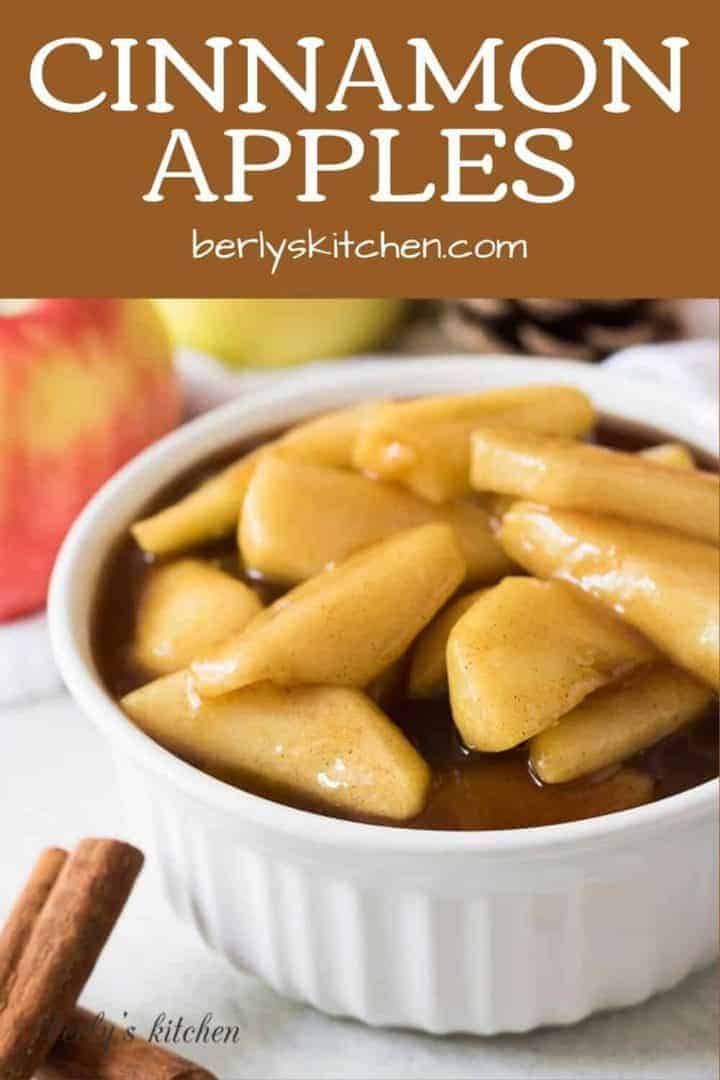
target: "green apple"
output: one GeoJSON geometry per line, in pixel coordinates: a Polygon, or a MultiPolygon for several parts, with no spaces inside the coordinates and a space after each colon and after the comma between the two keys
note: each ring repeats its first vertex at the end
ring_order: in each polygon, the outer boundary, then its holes
{"type": "Polygon", "coordinates": [[[156,301],[177,343],[215,356],[232,366],[279,367],[357,352],[377,346],[384,340],[401,316],[403,301],[392,299],[162,299],[156,301]]]}

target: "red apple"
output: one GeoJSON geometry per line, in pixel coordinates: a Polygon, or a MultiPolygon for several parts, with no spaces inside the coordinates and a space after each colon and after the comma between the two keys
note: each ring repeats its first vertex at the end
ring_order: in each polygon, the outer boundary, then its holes
{"type": "Polygon", "coordinates": [[[150,302],[142,300],[78,299],[47,299],[22,301],[0,301],[0,621],[42,607],[55,554],[72,521],[92,493],[129,458],[177,424],[181,410],[179,386],[173,370],[170,344],[163,323],[150,302]]]}

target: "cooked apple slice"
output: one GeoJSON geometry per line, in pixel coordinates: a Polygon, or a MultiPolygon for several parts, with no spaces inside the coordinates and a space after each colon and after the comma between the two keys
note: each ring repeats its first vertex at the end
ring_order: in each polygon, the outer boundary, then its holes
{"type": "Polygon", "coordinates": [[[700,718],[712,700],[712,691],[680,669],[668,664],[661,664],[634,672],[617,684],[601,688],[584,700],[554,726],[535,736],[530,742],[530,758],[535,775],[546,784],[571,781],[609,766],[621,763],[670,734],[700,718]]]}
{"type": "Polygon", "coordinates": [[[659,464],[674,468],[687,469],[695,468],[695,463],[692,453],[684,444],[676,442],[669,442],[653,446],[640,451],[640,456],[644,457],[659,464]]]}
{"type": "Polygon", "coordinates": [[[657,655],[645,639],[594,601],[563,582],[542,582],[529,578],[510,577],[484,593],[457,622],[448,640],[447,663],[453,719],[467,747],[488,752],[508,750],[553,724],[590,693],[657,655]]]}
{"type": "Polygon", "coordinates": [[[448,684],[446,655],[449,636],[456,623],[485,591],[479,590],[456,599],[440,612],[419,636],[412,649],[408,681],[408,693],[410,697],[420,699],[442,697],[447,691],[448,684]]]}
{"type": "Polygon", "coordinates": [[[182,551],[220,538],[231,533],[236,526],[243,499],[259,456],[257,451],[237,461],[203,483],[177,502],[134,524],[131,529],[134,539],[143,550],[153,555],[163,555],[182,551]]]}
{"type": "MultiPolygon", "coordinates": [[[[639,455],[660,464],[676,468],[695,468],[695,462],[691,452],[684,444],[676,442],[669,442],[650,447],[639,451],[639,455]]],[[[500,519],[516,500],[515,496],[488,492],[483,494],[483,504],[488,510],[493,521],[500,519]]]]}
{"type": "Polygon", "coordinates": [[[246,494],[238,534],[240,548],[245,566],[267,578],[289,583],[298,583],[349,557],[352,553],[403,529],[440,520],[452,525],[468,566],[468,578],[472,583],[496,581],[513,566],[491,532],[488,513],[476,504],[462,501],[437,507],[396,486],[342,470],[292,461],[267,453],[258,466],[246,494]]]}
{"type": "Polygon", "coordinates": [[[487,758],[439,771],[434,777],[426,809],[414,824],[428,829],[461,829],[494,830],[546,826],[584,819],[632,808],[652,801],[655,783],[648,774],[633,768],[622,768],[609,777],[567,786],[540,786],[530,777],[525,759],[514,755],[508,758],[487,758]]]}
{"type": "MultiPolygon", "coordinates": [[[[132,528],[133,537],[142,549],[153,554],[166,554],[184,550],[231,534],[236,527],[246,492],[256,466],[266,448],[261,447],[221,471],[176,503],[137,523],[132,528]]],[[[355,436],[369,405],[363,405],[331,413],[295,427],[280,439],[268,444],[275,451],[298,459],[336,466],[350,466],[355,436]]]]}
{"type": "Polygon", "coordinates": [[[203,560],[187,558],[152,569],[141,594],[136,624],[135,657],[148,671],[158,675],[171,673],[187,666],[193,657],[244,628],[262,608],[259,598],[250,587],[203,560]]]}
{"type": "Polygon", "coordinates": [[[365,402],[359,405],[327,413],[297,425],[291,429],[274,444],[284,455],[294,460],[340,468],[351,468],[354,445],[358,432],[365,419],[382,402],[365,402]]]}
{"type": "Polygon", "coordinates": [[[469,498],[435,506],[436,520],[445,521],[453,527],[467,565],[466,586],[472,586],[493,584],[509,573],[517,572],[517,565],[512,562],[496,538],[494,518],[490,511],[469,498]]]}
{"type": "Polygon", "coordinates": [[[569,386],[536,386],[489,391],[482,394],[427,398],[406,402],[384,404],[368,411],[357,435],[353,456],[355,467],[374,476],[399,483],[431,502],[445,502],[469,494],[470,436],[477,426],[497,423],[543,433],[571,436],[584,436],[593,426],[595,414],[592,404],[582,392],[569,386]]]}
{"type": "Polygon", "coordinates": [[[360,552],[343,563],[300,584],[256,617],[242,632],[191,664],[201,693],[213,697],[264,679],[283,685],[312,684],[365,687],[405,652],[410,643],[458,587],[466,575],[466,566],[450,525],[432,524],[401,532],[360,552]]]}
{"type": "Polygon", "coordinates": [[[720,477],[700,470],[679,470],[633,453],[623,453],[606,448],[515,431],[486,428],[473,433],[471,479],[475,490],[497,492],[531,500],[557,507],[612,515],[676,530],[706,540],[717,542],[720,517],[720,477]]]}
{"type": "Polygon", "coordinates": [[[415,816],[424,806],[430,778],[428,766],[399,730],[360,690],[329,687],[303,687],[290,690],[262,683],[208,702],[199,697],[187,670],[158,680],[124,697],[120,706],[143,731],[170,751],[219,778],[255,792],[317,808],[330,808],[352,815],[402,820],[415,816]]]}
{"type": "Polygon", "coordinates": [[[502,519],[499,537],[510,556],[532,573],[542,578],[557,577],[571,582],[602,601],[648,637],[668,657],[714,687],[720,682],[718,651],[720,639],[720,571],[717,547],[669,531],[604,517],[570,511],[552,510],[519,501],[502,519]]]}

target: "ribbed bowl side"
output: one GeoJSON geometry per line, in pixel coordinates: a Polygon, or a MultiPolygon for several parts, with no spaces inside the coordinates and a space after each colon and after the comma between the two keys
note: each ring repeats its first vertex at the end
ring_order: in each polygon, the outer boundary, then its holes
{"type": "Polygon", "coordinates": [[[652,842],[643,852],[605,864],[586,851],[557,877],[539,874],[537,866],[505,872],[471,854],[451,874],[431,868],[428,855],[402,861],[394,874],[366,852],[353,865],[333,859],[326,849],[293,844],[292,837],[256,836],[124,758],[118,764],[132,835],[159,868],[173,909],[196,926],[206,942],[236,965],[261,977],[281,994],[310,1003],[327,1013],[351,1016],[371,1024],[406,1026],[436,1033],[457,1032],[492,1034],[572,1022],[600,1009],[636,1003],[671,985],[717,956],[717,833],[711,821],[667,842],[652,842]]]}

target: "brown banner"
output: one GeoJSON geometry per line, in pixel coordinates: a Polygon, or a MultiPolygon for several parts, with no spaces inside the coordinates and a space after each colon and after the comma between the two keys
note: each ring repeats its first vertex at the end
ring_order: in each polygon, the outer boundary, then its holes
{"type": "Polygon", "coordinates": [[[121,5],[69,0],[62,4],[30,2],[16,8],[3,36],[0,72],[5,113],[2,175],[3,240],[2,295],[406,295],[713,295],[717,289],[717,177],[709,162],[717,126],[718,18],[706,1],[584,4],[562,0],[549,3],[338,3],[188,4],[127,0],[121,5]],[[307,95],[304,61],[313,53],[317,63],[317,108],[313,112],[283,85],[271,65],[284,65],[307,95]],[[246,39],[259,39],[270,52],[257,59],[259,112],[252,110],[252,55],[246,39]],[[175,145],[168,171],[193,171],[194,177],[162,179],[162,162],[175,145]],[[206,89],[192,86],[183,62],[196,70],[206,89]],[[242,168],[243,152],[250,166],[289,159],[272,169],[242,168]],[[177,52],[170,54],[147,39],[166,39],[177,52]],[[672,65],[677,62],[677,101],[672,105],[672,65]],[[166,86],[157,85],[163,50],[166,86]],[[213,61],[224,66],[224,78],[213,78],[213,61]],[[355,166],[327,170],[350,159],[355,166]]]}

